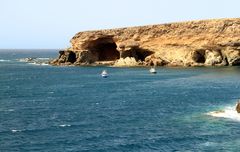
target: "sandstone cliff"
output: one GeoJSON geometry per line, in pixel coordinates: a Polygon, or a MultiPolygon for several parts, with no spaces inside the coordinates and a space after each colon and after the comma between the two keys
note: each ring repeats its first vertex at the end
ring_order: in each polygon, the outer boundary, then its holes
{"type": "Polygon", "coordinates": [[[59,58],[51,62],[54,65],[78,65],[101,64],[121,66],[151,65],[162,66],[221,66],[232,65],[230,66],[240,65],[240,18],[236,19],[227,19],[209,20],[175,23],[125,28],[105,30],[80,32],[75,35],[71,40],[71,47],[63,51],[59,51],[59,58]]]}

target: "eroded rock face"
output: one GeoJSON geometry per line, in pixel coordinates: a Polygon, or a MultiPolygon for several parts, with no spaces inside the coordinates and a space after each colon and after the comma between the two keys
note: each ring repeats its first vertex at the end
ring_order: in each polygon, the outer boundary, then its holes
{"type": "Polygon", "coordinates": [[[52,61],[52,65],[82,65],[97,64],[124,65],[129,66],[143,65],[150,66],[154,65],[159,66],[227,66],[225,65],[235,66],[240,65],[240,19],[222,19],[218,20],[214,20],[196,21],[147,26],[135,27],[116,29],[94,31],[78,32],[71,40],[71,47],[64,51],[60,51],[58,59],[52,61]],[[136,64],[130,61],[136,60],[136,64]]]}

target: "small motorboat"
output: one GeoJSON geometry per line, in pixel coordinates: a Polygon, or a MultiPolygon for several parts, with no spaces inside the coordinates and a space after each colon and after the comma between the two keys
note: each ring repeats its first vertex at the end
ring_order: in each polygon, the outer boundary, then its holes
{"type": "Polygon", "coordinates": [[[106,70],[103,70],[101,74],[101,75],[103,78],[107,78],[109,76],[106,70]]]}
{"type": "Polygon", "coordinates": [[[156,69],[153,67],[151,67],[149,71],[150,73],[155,74],[157,73],[156,69]]]}

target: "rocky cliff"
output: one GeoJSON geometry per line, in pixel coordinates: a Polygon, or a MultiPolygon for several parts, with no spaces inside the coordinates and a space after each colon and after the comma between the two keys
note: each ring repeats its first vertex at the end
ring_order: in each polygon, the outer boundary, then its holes
{"type": "Polygon", "coordinates": [[[104,30],[80,32],[75,35],[71,40],[71,47],[65,50],[59,52],[59,58],[51,62],[54,65],[100,65],[98,64],[121,66],[143,66],[148,65],[165,66],[226,66],[228,65],[233,66],[240,65],[240,18],[236,19],[225,19],[211,20],[195,21],[176,23],[135,27],[104,30]]]}

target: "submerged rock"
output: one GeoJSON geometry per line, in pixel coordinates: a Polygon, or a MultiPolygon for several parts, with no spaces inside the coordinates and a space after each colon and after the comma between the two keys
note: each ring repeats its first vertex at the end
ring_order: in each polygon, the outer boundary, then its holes
{"type": "Polygon", "coordinates": [[[103,64],[115,62],[115,65],[124,66],[136,66],[136,64],[150,66],[152,65],[161,66],[235,66],[240,65],[240,18],[235,19],[225,19],[211,20],[195,21],[146,26],[94,31],[78,32],[71,40],[71,47],[65,50],[59,52],[59,58],[51,62],[54,65],[90,65],[103,64]],[[134,58],[137,62],[121,62],[127,58],[134,58]]]}

